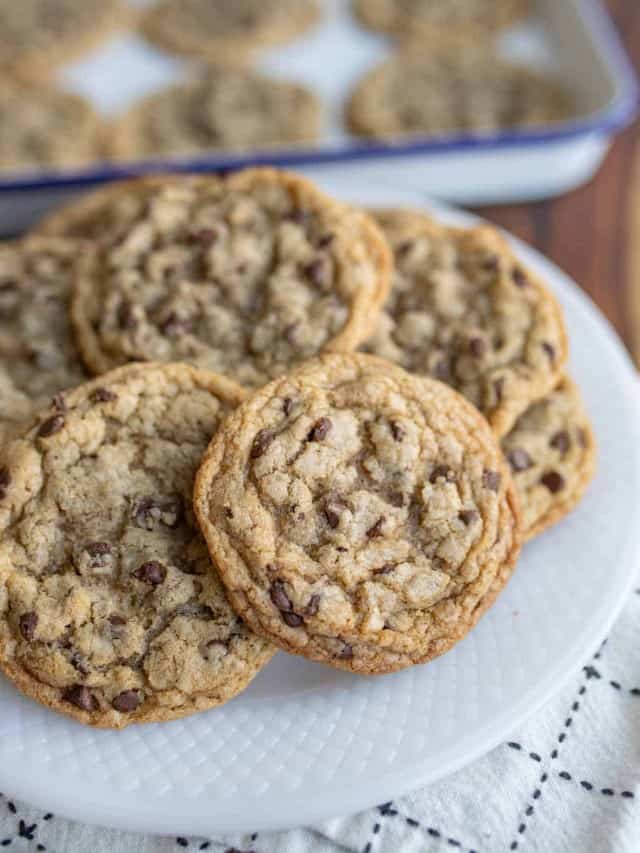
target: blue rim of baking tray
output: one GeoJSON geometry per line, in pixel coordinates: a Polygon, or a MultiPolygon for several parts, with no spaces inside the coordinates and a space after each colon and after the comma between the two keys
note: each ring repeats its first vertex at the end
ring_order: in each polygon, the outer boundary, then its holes
{"type": "Polygon", "coordinates": [[[549,129],[501,132],[493,134],[442,137],[437,140],[387,143],[358,141],[321,150],[287,150],[256,152],[250,154],[213,156],[209,154],[194,159],[174,161],[142,161],[119,165],[108,164],[72,172],[38,172],[37,176],[24,175],[0,180],[0,192],[73,188],[81,188],[114,180],[162,172],[224,172],[255,165],[294,167],[347,163],[373,159],[391,159],[401,157],[454,154],[466,151],[492,152],[504,149],[565,142],[589,136],[607,136],[623,129],[633,121],[640,105],[640,90],[635,72],[610,18],[600,0],[582,0],[581,13],[592,38],[614,78],[617,94],[607,107],[582,119],[560,123],[549,129]]]}

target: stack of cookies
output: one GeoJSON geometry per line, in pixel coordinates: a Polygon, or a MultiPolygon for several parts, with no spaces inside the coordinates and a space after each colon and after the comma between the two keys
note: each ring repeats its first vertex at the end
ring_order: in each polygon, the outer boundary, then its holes
{"type": "Polygon", "coordinates": [[[384,673],[427,661],[451,649],[490,607],[513,572],[522,544],[568,512],[582,496],[593,469],[594,440],[576,388],[566,374],[567,340],[560,308],[542,283],[514,257],[505,241],[490,228],[450,229],[415,211],[363,212],[327,197],[302,178],[260,168],[228,176],[167,176],[112,185],[53,215],[28,237],[0,249],[0,668],[25,695],[90,725],[119,728],[134,722],[169,720],[219,705],[239,693],[280,648],[354,673],[384,673]]]}

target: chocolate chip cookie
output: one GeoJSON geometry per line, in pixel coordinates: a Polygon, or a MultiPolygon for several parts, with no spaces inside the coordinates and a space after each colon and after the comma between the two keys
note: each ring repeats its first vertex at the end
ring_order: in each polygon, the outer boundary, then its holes
{"type": "Polygon", "coordinates": [[[520,496],[524,539],[529,540],[558,521],[571,511],[581,499],[595,472],[596,449],[594,436],[578,390],[573,382],[565,375],[553,391],[529,407],[502,441],[503,450],[513,473],[513,481],[520,496]]]}
{"type": "Polygon", "coordinates": [[[98,236],[103,245],[85,256],[72,302],[72,318],[81,352],[89,368],[98,374],[130,360],[186,361],[227,375],[247,386],[259,386],[298,363],[326,350],[339,351],[353,349],[370,334],[390,285],[391,257],[385,240],[374,222],[362,213],[325,197],[311,184],[295,175],[266,169],[238,171],[228,178],[179,176],[123,183],[80,202],[48,223],[46,230],[98,236]]]}
{"type": "Polygon", "coordinates": [[[558,382],[568,355],[567,338],[559,304],[543,284],[519,262],[498,232],[488,226],[469,229],[447,227],[416,211],[386,210],[375,215],[394,251],[395,271],[391,293],[375,333],[364,346],[364,350],[398,363],[413,373],[428,375],[454,386],[485,415],[498,435],[505,435],[530,402],[549,392],[558,382]]]}
{"type": "Polygon", "coordinates": [[[83,166],[99,157],[100,151],[100,122],[91,105],[82,97],[48,87],[22,86],[4,80],[0,85],[0,171],[24,171],[30,169],[73,167],[83,166]]]}
{"type": "Polygon", "coordinates": [[[224,378],[183,365],[149,365],[126,367],[62,395],[30,431],[7,445],[0,457],[0,668],[29,697],[92,726],[119,728],[134,722],[162,721],[184,716],[225,702],[243,689],[272,655],[272,647],[252,634],[232,611],[194,519],[191,502],[194,475],[206,445],[224,417],[243,397],[242,389],[224,378]]]}
{"type": "Polygon", "coordinates": [[[0,244],[0,442],[38,410],[46,406],[57,393],[86,379],[87,375],[72,338],[68,315],[71,288],[77,259],[82,250],[82,244],[61,238],[33,238],[0,244]]]}
{"type": "Polygon", "coordinates": [[[471,628],[508,579],[519,552],[519,518],[516,495],[499,447],[485,420],[464,398],[442,383],[410,375],[398,367],[369,355],[325,355],[259,390],[230,416],[210,445],[197,476],[194,497],[196,513],[235,610],[255,631],[288,651],[355,672],[383,673],[428,660],[452,648],[471,628]]]}
{"type": "Polygon", "coordinates": [[[460,133],[486,133],[501,129],[541,126],[564,119],[570,114],[571,97],[556,80],[528,68],[498,61],[494,57],[460,60],[456,53],[433,56],[423,51],[406,51],[368,73],[356,87],[347,106],[346,119],[352,131],[359,135],[381,139],[411,136],[442,136],[460,133]]]}
{"type": "Polygon", "coordinates": [[[421,42],[425,48],[440,47],[443,43],[468,45],[481,40],[492,40],[497,32],[521,19],[527,14],[529,3],[525,0],[354,0],[353,8],[357,17],[368,28],[412,42],[421,42]]]}
{"type": "Polygon", "coordinates": [[[101,42],[109,33],[128,19],[128,12],[119,0],[23,0],[5,0],[0,5],[0,67],[5,72],[28,80],[48,78],[56,66],[75,58],[101,42]]]}
{"type": "Polygon", "coordinates": [[[209,70],[196,81],[174,86],[154,94],[137,104],[114,126],[110,144],[111,154],[117,158],[150,158],[169,155],[193,156],[214,149],[239,150],[267,148],[282,145],[294,145],[316,141],[321,133],[322,107],[318,98],[304,86],[291,82],[273,79],[248,69],[215,68],[209,70]]]}
{"type": "Polygon", "coordinates": [[[179,54],[199,57],[214,63],[237,64],[248,60],[253,53],[260,49],[283,44],[301,35],[316,24],[320,16],[320,8],[315,0],[161,0],[141,19],[141,30],[148,39],[160,47],[179,54]]]}

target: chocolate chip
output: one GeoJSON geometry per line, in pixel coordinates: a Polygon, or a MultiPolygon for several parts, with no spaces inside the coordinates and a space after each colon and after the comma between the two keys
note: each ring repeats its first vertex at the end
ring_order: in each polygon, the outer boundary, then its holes
{"type": "Polygon", "coordinates": [[[269,594],[272,602],[282,612],[287,612],[292,611],[292,603],[287,594],[286,594],[284,581],[277,579],[270,584],[269,594]]]}
{"type": "Polygon", "coordinates": [[[230,507],[226,506],[224,508],[225,517],[230,520],[233,519],[234,515],[232,510],[230,507]]]}
{"type": "Polygon", "coordinates": [[[114,392],[104,387],[100,387],[91,392],[90,398],[93,403],[103,403],[115,401],[118,399],[118,395],[114,392]]]}
{"type": "Polygon", "coordinates": [[[402,508],[405,504],[405,495],[400,492],[390,492],[387,498],[388,502],[393,506],[397,508],[402,508]]]}
{"type": "Polygon", "coordinates": [[[0,470],[0,500],[6,498],[8,491],[8,487],[10,486],[12,478],[10,473],[7,467],[2,467],[0,470]]]}
{"type": "Polygon", "coordinates": [[[565,485],[565,481],[561,474],[555,471],[551,471],[546,473],[541,477],[540,481],[552,494],[556,494],[563,489],[565,485]]]}
{"type": "Polygon", "coordinates": [[[289,627],[296,628],[301,626],[304,622],[303,617],[293,612],[281,612],[282,619],[289,627]]]}
{"type": "Polygon", "coordinates": [[[553,363],[555,360],[555,349],[550,343],[546,341],[542,343],[542,347],[545,352],[548,356],[553,363]]]}
{"type": "Polygon", "coordinates": [[[507,456],[511,469],[515,472],[520,472],[529,469],[533,464],[532,460],[528,453],[523,448],[514,448],[508,452],[507,456]]]}
{"type": "Polygon", "coordinates": [[[445,465],[438,465],[432,472],[429,478],[430,483],[435,484],[437,480],[444,479],[448,482],[454,482],[456,478],[453,470],[445,465]]]}
{"type": "Polygon", "coordinates": [[[515,267],[512,272],[512,279],[515,285],[520,288],[525,288],[528,284],[528,280],[526,275],[524,271],[519,267],[515,267]]]}
{"type": "Polygon", "coordinates": [[[383,528],[385,521],[385,517],[381,516],[375,523],[374,525],[367,530],[366,534],[368,538],[378,538],[383,536],[383,528]]]}
{"type": "Polygon", "coordinates": [[[89,712],[94,711],[98,709],[98,702],[87,686],[76,684],[65,690],[62,694],[62,700],[68,702],[83,710],[89,712]]]}
{"type": "Polygon", "coordinates": [[[169,337],[176,337],[190,331],[193,327],[193,320],[190,318],[182,318],[173,311],[160,326],[160,328],[163,334],[169,337]]]}
{"type": "Polygon", "coordinates": [[[373,573],[374,576],[382,576],[387,575],[393,572],[396,567],[392,564],[388,563],[380,568],[374,570],[373,573]]]}
{"type": "Polygon", "coordinates": [[[136,578],[143,582],[153,585],[159,585],[165,580],[167,572],[166,567],[160,562],[154,560],[143,563],[133,574],[136,578]]]}
{"type": "Polygon", "coordinates": [[[294,404],[291,398],[288,397],[283,400],[283,409],[285,416],[289,416],[293,408],[294,404]]]}
{"type": "Polygon", "coordinates": [[[257,458],[263,455],[275,437],[269,429],[261,429],[256,435],[253,442],[250,453],[250,457],[253,459],[257,458]]]}
{"type": "Polygon", "coordinates": [[[483,261],[482,266],[483,270],[494,273],[498,270],[499,266],[499,258],[495,255],[490,255],[483,261]]]}
{"type": "Polygon", "coordinates": [[[20,632],[25,640],[29,641],[33,640],[38,622],[38,614],[32,611],[31,612],[27,612],[21,615],[19,621],[20,632]]]}
{"type": "Polygon", "coordinates": [[[349,659],[353,658],[353,650],[351,645],[345,643],[338,657],[341,659],[349,659]]]}
{"type": "Polygon", "coordinates": [[[317,257],[303,267],[304,274],[310,279],[313,284],[322,289],[328,286],[331,281],[332,266],[331,262],[327,256],[322,255],[317,257]]]}
{"type": "Polygon", "coordinates": [[[96,542],[87,544],[84,549],[89,556],[90,560],[90,567],[94,568],[106,566],[113,551],[112,545],[106,542],[96,542]]]}
{"type": "Polygon", "coordinates": [[[308,434],[307,439],[309,441],[320,441],[324,440],[331,430],[333,425],[331,420],[326,417],[321,417],[312,427],[308,434]]]}
{"type": "Polygon", "coordinates": [[[120,329],[125,330],[132,330],[138,327],[138,321],[136,317],[132,306],[130,302],[126,300],[123,300],[120,305],[118,312],[118,324],[120,329]]]}
{"type": "Polygon", "coordinates": [[[502,377],[493,382],[494,393],[496,398],[496,402],[501,402],[503,397],[504,385],[504,378],[502,377]]]}
{"type": "Polygon", "coordinates": [[[148,496],[141,497],[134,501],[132,508],[132,518],[138,527],[151,531],[160,523],[171,529],[177,528],[183,518],[184,510],[182,499],[178,494],[164,498],[159,498],[148,496]]]}
{"type": "Polygon", "coordinates": [[[213,228],[203,228],[196,231],[191,234],[191,239],[196,242],[206,247],[213,245],[217,240],[219,236],[219,232],[213,228]]]}
{"type": "Polygon", "coordinates": [[[324,508],[324,514],[328,524],[333,529],[338,528],[340,521],[340,511],[346,506],[342,501],[335,499],[327,501],[324,508]]]}
{"type": "Polygon", "coordinates": [[[42,423],[39,428],[37,433],[38,437],[47,438],[61,431],[65,424],[65,419],[63,415],[59,414],[51,417],[42,423]]]}
{"type": "Polygon", "coordinates": [[[295,346],[295,332],[299,327],[299,323],[295,322],[290,324],[283,330],[283,334],[288,343],[295,346]]]}
{"type": "Polygon", "coordinates": [[[141,696],[139,691],[135,689],[131,689],[122,692],[113,699],[112,704],[115,710],[124,713],[128,713],[136,710],[141,702],[141,696]]]}
{"type": "Polygon", "coordinates": [[[474,337],[469,340],[468,344],[471,355],[476,358],[479,358],[483,356],[487,349],[487,344],[485,340],[479,337],[474,337]]]}
{"type": "Polygon", "coordinates": [[[484,487],[492,491],[497,492],[499,491],[501,480],[501,475],[497,472],[490,470],[484,469],[482,481],[484,487]]]}
{"type": "Polygon", "coordinates": [[[58,393],[53,396],[51,403],[52,407],[59,412],[65,412],[67,407],[66,406],[66,402],[63,393],[58,393]]]}
{"type": "Polygon", "coordinates": [[[395,248],[395,253],[396,257],[401,258],[406,257],[411,251],[414,245],[414,241],[407,240],[398,244],[395,248]]]}
{"type": "Polygon", "coordinates": [[[474,510],[463,510],[458,513],[458,517],[466,527],[470,525],[479,517],[479,513],[474,510]]]}
{"type": "Polygon", "coordinates": [[[550,440],[550,446],[564,455],[569,451],[571,444],[571,440],[568,431],[562,430],[555,433],[550,440]]]}
{"type": "Polygon", "coordinates": [[[124,626],[126,625],[126,619],[119,614],[113,613],[107,618],[110,626],[110,631],[112,639],[121,639],[125,634],[124,626]]]}
{"type": "Polygon", "coordinates": [[[335,238],[335,234],[331,233],[328,233],[321,236],[318,240],[316,244],[318,249],[323,249],[328,247],[333,242],[335,238]]]}
{"type": "Polygon", "coordinates": [[[319,594],[315,594],[310,597],[304,612],[306,617],[312,617],[318,614],[321,597],[319,594]]]}
{"type": "Polygon", "coordinates": [[[401,442],[407,433],[397,421],[393,420],[389,423],[391,433],[393,438],[397,442],[401,442]]]}

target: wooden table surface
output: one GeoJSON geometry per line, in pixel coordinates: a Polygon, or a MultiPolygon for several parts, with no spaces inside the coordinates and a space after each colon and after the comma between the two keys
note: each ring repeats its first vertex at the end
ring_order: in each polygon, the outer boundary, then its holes
{"type": "MultiPolygon", "coordinates": [[[[618,137],[601,170],[590,184],[558,199],[538,203],[478,208],[477,212],[502,226],[542,251],[578,282],[600,307],[616,328],[640,367],[640,120],[618,137]]],[[[608,5],[636,69],[640,72],[640,0],[608,0],[608,5]]]]}

